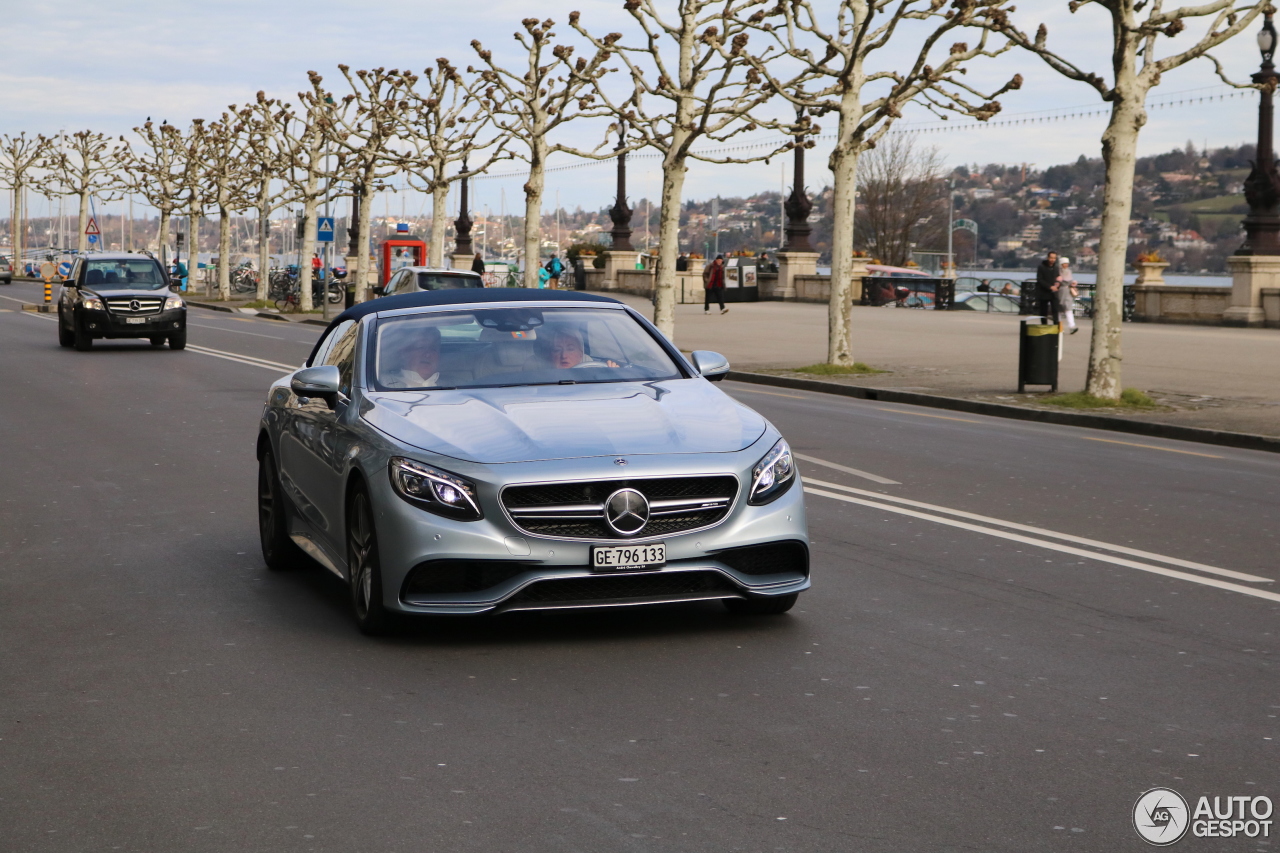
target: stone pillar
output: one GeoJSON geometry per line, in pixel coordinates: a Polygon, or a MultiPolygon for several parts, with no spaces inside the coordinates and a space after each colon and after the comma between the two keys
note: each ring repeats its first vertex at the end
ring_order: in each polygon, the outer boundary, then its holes
{"type": "Polygon", "coordinates": [[[640,252],[633,250],[625,250],[609,249],[604,252],[604,276],[602,287],[606,290],[613,290],[617,288],[617,271],[622,270],[635,270],[640,256],[640,252]]]}
{"type": "Polygon", "coordinates": [[[1139,272],[1135,283],[1146,285],[1164,285],[1163,270],[1170,265],[1166,262],[1158,261],[1154,262],[1150,261],[1138,261],[1139,272]]]}
{"type": "Polygon", "coordinates": [[[850,272],[851,278],[851,299],[853,304],[860,304],[862,297],[862,280],[868,273],[868,266],[871,260],[866,257],[856,257],[851,260],[850,272]]]}
{"type": "Polygon", "coordinates": [[[1280,255],[1236,255],[1228,256],[1228,265],[1233,281],[1230,307],[1224,312],[1222,321],[1225,326],[1262,326],[1265,322],[1261,290],[1280,287],[1280,255]]]}
{"type": "Polygon", "coordinates": [[[465,254],[456,252],[450,256],[450,268],[460,270],[470,270],[474,259],[474,252],[465,254]]]}
{"type": "Polygon", "coordinates": [[[795,300],[797,296],[795,281],[795,276],[806,275],[815,275],[819,253],[810,251],[793,251],[785,250],[777,253],[778,265],[777,284],[772,298],[779,300],[795,300]]]}

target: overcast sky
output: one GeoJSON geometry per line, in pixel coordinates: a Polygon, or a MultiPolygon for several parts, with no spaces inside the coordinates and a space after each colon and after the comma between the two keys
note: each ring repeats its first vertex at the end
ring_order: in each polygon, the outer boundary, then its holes
{"type": "MultiPolygon", "coordinates": [[[[571,7],[581,10],[583,23],[594,31],[625,30],[628,20],[618,0],[571,0],[571,4],[491,0],[485,3],[356,3],[333,0],[200,0],[146,0],[5,2],[6,61],[0,74],[0,132],[54,133],[88,128],[119,136],[150,117],[184,126],[194,117],[213,117],[231,104],[246,103],[259,90],[293,100],[312,68],[336,85],[338,65],[422,69],[443,55],[464,67],[475,60],[470,41],[477,38],[498,55],[515,59],[513,34],[522,18],[532,15],[555,17],[560,42],[577,43],[577,36],[564,22],[571,7]]],[[[936,145],[948,163],[1026,162],[1042,167],[1098,154],[1104,115],[920,136],[921,144],[936,145]]],[[[1152,110],[1139,153],[1150,154],[1193,143],[1213,147],[1252,141],[1256,135],[1256,95],[1152,110]]],[[[1093,89],[1057,76],[1031,55],[1011,53],[973,66],[969,81],[989,86],[1019,71],[1027,81],[1021,91],[1003,95],[1004,119],[1028,119],[1045,110],[1098,110],[1102,105],[1093,89]]],[[[1030,31],[1042,20],[1050,26],[1050,42],[1085,67],[1107,72],[1108,16],[1089,5],[1073,16],[1061,0],[1023,0],[1015,17],[1030,31]]],[[[781,186],[783,166],[776,159],[771,165],[692,167],[686,186],[686,198],[741,195],[781,186]]],[[[547,181],[549,205],[596,208],[611,204],[612,168],[597,166],[551,173],[547,181]]],[[[1168,74],[1149,103],[1227,94],[1207,60],[1168,74]]],[[[519,210],[522,179],[514,177],[478,182],[476,208],[519,210]]],[[[1237,81],[1257,69],[1256,28],[1217,53],[1237,81]]],[[[634,161],[630,197],[657,196],[660,184],[655,160],[634,161]]],[[[381,201],[374,211],[420,213],[425,201],[418,193],[381,201]]],[[[812,189],[828,182],[822,144],[811,155],[808,182],[812,189]]],[[[912,111],[898,127],[937,125],[928,116],[912,111]]],[[[1174,44],[1165,38],[1162,55],[1203,29],[1194,25],[1174,44]]],[[[33,200],[34,214],[43,214],[45,202],[33,200]]],[[[509,164],[493,171],[519,172],[509,164]]]]}

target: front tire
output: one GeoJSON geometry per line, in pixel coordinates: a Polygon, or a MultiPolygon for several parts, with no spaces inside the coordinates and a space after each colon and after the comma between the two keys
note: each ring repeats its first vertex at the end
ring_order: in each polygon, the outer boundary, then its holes
{"type": "Polygon", "coordinates": [[[74,346],[75,342],[75,335],[73,331],[65,327],[62,312],[59,310],[58,319],[58,339],[60,346],[67,348],[74,346]]]}
{"type": "Polygon", "coordinates": [[[169,345],[172,350],[181,350],[185,349],[187,336],[185,329],[168,335],[168,341],[169,345]]]}
{"type": "Polygon", "coordinates": [[[725,599],[723,603],[730,613],[737,615],[776,615],[784,613],[792,609],[798,599],[798,592],[788,595],[765,598],[743,599],[725,599]]]}
{"type": "Polygon", "coordinates": [[[375,636],[386,634],[391,628],[392,617],[383,604],[383,591],[377,540],[370,500],[366,491],[361,487],[353,493],[347,521],[348,567],[353,612],[359,630],[366,635],[375,636]]]}
{"type": "Polygon", "coordinates": [[[297,568],[304,563],[305,555],[288,535],[288,522],[284,498],[273,456],[270,450],[266,450],[259,456],[258,489],[258,512],[262,555],[268,568],[274,571],[283,571],[297,568]]]}
{"type": "Polygon", "coordinates": [[[84,352],[88,351],[92,348],[93,339],[81,320],[73,315],[72,323],[73,327],[73,343],[74,347],[77,351],[84,352]]]}

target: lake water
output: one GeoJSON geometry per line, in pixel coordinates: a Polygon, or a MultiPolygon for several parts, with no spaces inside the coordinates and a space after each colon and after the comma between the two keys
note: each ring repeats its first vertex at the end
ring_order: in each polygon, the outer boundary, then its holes
{"type": "MultiPolygon", "coordinates": [[[[1231,287],[1232,281],[1230,275],[1188,275],[1166,274],[1164,280],[1166,284],[1184,286],[1215,287],[1231,287]]],[[[970,277],[982,279],[1007,279],[1018,283],[1035,278],[1035,270],[969,270],[961,269],[958,274],[962,277],[970,277]]],[[[1080,284],[1096,284],[1096,274],[1092,272],[1080,272],[1074,274],[1080,284]]],[[[1125,284],[1133,284],[1136,280],[1136,273],[1126,273],[1125,284]]],[[[817,267],[818,275],[830,275],[830,267],[817,267]]]]}

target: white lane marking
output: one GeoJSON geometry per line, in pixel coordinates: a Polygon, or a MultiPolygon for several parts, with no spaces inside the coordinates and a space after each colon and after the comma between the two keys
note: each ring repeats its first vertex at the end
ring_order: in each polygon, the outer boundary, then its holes
{"type": "Polygon", "coordinates": [[[1025,532],[1040,536],[1063,540],[1095,548],[1126,554],[1131,556],[1255,583],[1274,583],[1272,579],[1136,549],[1012,522],[899,497],[886,495],[813,479],[805,478],[805,483],[874,498],[878,500],[904,504],[1025,532]]]}
{"type": "Polygon", "coordinates": [[[187,349],[202,354],[234,361],[262,368],[287,372],[293,372],[299,368],[295,365],[289,365],[234,353],[188,344],[187,349]]]}
{"type": "Polygon", "coordinates": [[[1038,547],[1131,568],[1146,572],[1222,589],[1280,603],[1280,594],[1215,579],[1173,570],[1025,536],[1019,534],[983,527],[965,522],[919,512],[904,508],[805,487],[806,493],[913,517],[1038,547]]]}
{"type": "Polygon", "coordinates": [[[187,322],[189,327],[193,326],[215,330],[223,332],[262,337],[311,346],[314,343],[295,341],[282,337],[251,332],[235,329],[230,329],[206,324],[187,322]]]}
{"type": "Polygon", "coordinates": [[[21,299],[0,295],[0,298],[5,299],[11,301],[18,302],[22,304],[38,304],[21,299]]]}
{"type": "Polygon", "coordinates": [[[1224,458],[1223,456],[1197,452],[1146,444],[1087,436],[1081,437],[1086,440],[1116,444],[1149,449],[1153,449],[1187,455],[1218,459],[1224,458]]]}
{"type": "Polygon", "coordinates": [[[885,485],[901,485],[900,482],[863,471],[803,454],[793,452],[793,456],[798,459],[834,469],[885,485]]]}

